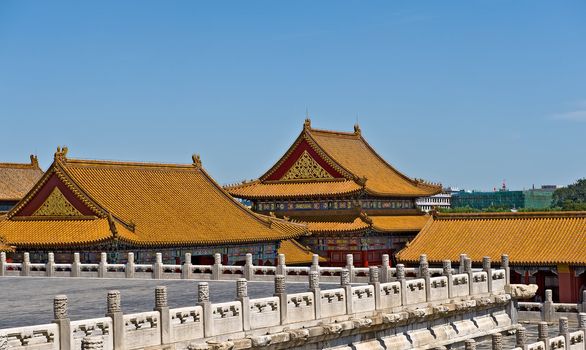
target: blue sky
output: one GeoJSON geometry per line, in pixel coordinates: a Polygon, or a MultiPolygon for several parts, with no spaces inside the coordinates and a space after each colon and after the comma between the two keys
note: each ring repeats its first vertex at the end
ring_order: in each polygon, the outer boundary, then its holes
{"type": "Polygon", "coordinates": [[[1,1],[0,7],[0,161],[25,162],[30,153],[37,153],[43,166],[49,165],[57,145],[68,145],[71,157],[190,163],[192,153],[200,153],[206,169],[222,184],[258,177],[282,155],[301,130],[307,105],[314,127],[350,131],[357,119],[366,138],[389,162],[408,175],[459,187],[491,190],[505,179],[511,188],[519,189],[542,184],[568,184],[586,174],[586,1],[431,1],[411,2],[369,1],[138,1],[1,1]]]}

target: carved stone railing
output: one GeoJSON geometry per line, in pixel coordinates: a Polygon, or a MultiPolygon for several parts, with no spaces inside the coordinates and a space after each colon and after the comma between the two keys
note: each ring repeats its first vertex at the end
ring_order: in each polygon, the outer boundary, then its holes
{"type": "MultiPolygon", "coordinates": [[[[278,266],[257,266],[252,263],[252,254],[247,254],[245,264],[232,266],[221,264],[222,258],[220,254],[214,254],[214,265],[191,265],[191,254],[185,254],[184,264],[163,264],[161,253],[157,253],[155,264],[135,264],[134,254],[129,252],[126,264],[115,264],[107,262],[107,253],[100,253],[100,263],[81,263],[79,253],[74,253],[73,264],[56,264],[52,253],[48,254],[48,261],[44,263],[31,263],[27,252],[23,254],[23,262],[13,263],[6,262],[6,253],[0,253],[0,276],[27,276],[112,278],[169,279],[224,280],[236,280],[243,277],[250,281],[271,281],[275,275],[284,275],[288,282],[303,282],[312,271],[317,272],[322,282],[337,282],[344,268],[349,272],[350,283],[368,283],[372,268],[354,267],[352,254],[347,255],[346,267],[327,267],[319,266],[319,257],[314,254],[312,266],[286,266],[286,257],[279,253],[278,266]]],[[[491,283],[497,289],[502,289],[509,280],[508,266],[500,270],[491,270],[492,280],[488,278],[488,272],[466,265],[466,256],[458,269],[452,269],[450,263],[448,268],[430,268],[423,254],[419,267],[401,267],[406,278],[421,278],[424,274],[432,278],[450,273],[454,297],[471,293],[467,288],[475,288],[473,294],[487,293],[491,283]],[[474,281],[471,285],[467,281],[474,281]]],[[[389,282],[397,279],[397,267],[390,267],[388,255],[383,255],[383,265],[377,267],[377,273],[381,282],[389,282]]]]}
{"type": "Polygon", "coordinates": [[[522,320],[533,321],[541,320],[543,321],[552,322],[561,317],[568,317],[574,321],[578,320],[579,314],[582,312],[586,312],[586,291],[583,291],[582,298],[583,302],[578,304],[568,303],[554,303],[552,299],[552,291],[548,289],[545,292],[545,302],[542,303],[538,302],[518,302],[519,316],[522,320]]]}
{"type": "MultiPolygon", "coordinates": [[[[356,270],[369,276],[368,284],[351,284],[352,276],[350,269],[342,268],[338,277],[340,287],[321,291],[319,271],[311,271],[305,277],[309,284],[307,292],[288,294],[286,288],[286,276],[279,274],[272,276],[274,283],[274,295],[255,299],[248,298],[247,279],[239,278],[236,284],[237,300],[212,304],[208,282],[199,282],[196,305],[173,309],[168,307],[166,287],[157,287],[155,291],[155,307],[153,311],[129,314],[123,314],[120,292],[111,290],[107,296],[107,312],[104,318],[69,321],[67,296],[56,296],[54,300],[54,324],[0,330],[0,337],[8,338],[7,349],[52,349],[57,350],[84,349],[90,346],[116,350],[161,347],[185,348],[190,344],[205,344],[212,341],[240,341],[240,348],[255,347],[287,341],[319,341],[349,331],[355,332],[372,327],[382,330],[405,326],[405,338],[389,340],[389,344],[408,340],[410,347],[422,347],[435,339],[448,345],[452,332],[456,331],[458,337],[472,337],[511,329],[516,323],[510,296],[496,283],[489,283],[488,276],[494,276],[499,270],[486,269],[491,273],[479,274],[468,269],[467,274],[453,275],[448,261],[444,265],[445,276],[431,277],[423,255],[418,278],[407,279],[404,266],[400,264],[396,267],[396,281],[380,282],[378,267],[356,270]],[[458,282],[461,290],[455,288],[454,283],[462,279],[467,282],[470,276],[476,277],[476,286],[458,282]],[[430,330],[425,326],[420,330],[412,327],[413,324],[434,324],[437,329],[430,330]],[[445,319],[445,328],[440,321],[445,319]],[[472,321],[465,317],[476,317],[472,321]]],[[[107,274],[110,268],[102,259],[97,270],[107,274]]],[[[168,272],[159,264],[160,278],[166,273],[174,273],[175,267],[168,272]]],[[[118,274],[120,266],[116,265],[112,267],[118,274]]]]}

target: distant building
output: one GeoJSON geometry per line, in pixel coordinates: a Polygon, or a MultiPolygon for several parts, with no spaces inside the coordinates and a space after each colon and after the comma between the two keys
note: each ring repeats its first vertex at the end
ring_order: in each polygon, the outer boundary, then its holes
{"type": "Polygon", "coordinates": [[[551,207],[553,199],[553,193],[557,187],[548,185],[538,189],[534,189],[519,191],[511,191],[504,188],[498,191],[486,192],[469,192],[461,191],[453,193],[451,199],[451,208],[463,208],[467,207],[480,210],[490,208],[515,209],[546,209],[551,207]]]}
{"type": "Polygon", "coordinates": [[[0,214],[8,212],[12,207],[18,203],[35,184],[41,177],[43,173],[39,166],[37,157],[33,155],[30,156],[31,162],[29,163],[0,163],[0,214]]]}
{"type": "Polygon", "coordinates": [[[417,207],[423,211],[428,212],[435,208],[440,209],[447,209],[451,208],[451,193],[441,193],[432,196],[424,197],[417,198],[416,203],[417,207]]]}

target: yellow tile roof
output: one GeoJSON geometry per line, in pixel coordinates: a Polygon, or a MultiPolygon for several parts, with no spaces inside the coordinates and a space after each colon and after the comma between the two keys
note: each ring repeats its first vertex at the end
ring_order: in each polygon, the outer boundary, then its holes
{"type": "Polygon", "coordinates": [[[308,228],[310,232],[314,233],[339,232],[339,233],[346,232],[353,232],[360,231],[368,229],[371,226],[360,218],[361,217],[357,217],[352,220],[348,221],[326,220],[328,221],[307,221],[308,228]]]}
{"type": "MultiPolygon", "coordinates": [[[[101,161],[68,159],[63,155],[56,155],[56,160],[47,173],[59,172],[70,187],[96,209],[96,215],[105,219],[109,214],[120,227],[118,238],[139,245],[177,245],[224,244],[246,242],[263,242],[293,238],[307,233],[306,225],[265,217],[251,212],[218,186],[199,164],[187,165],[101,161]]],[[[110,236],[106,220],[70,220],[52,224],[48,221],[27,221],[17,220],[19,205],[9,214],[9,223],[0,226],[0,235],[4,234],[10,242],[18,245],[48,242],[61,243],[104,239],[110,236]],[[89,231],[86,235],[78,237],[81,227],[89,231]]],[[[26,198],[20,203],[25,203],[31,198],[26,198]]]]}
{"type": "Polygon", "coordinates": [[[338,181],[284,182],[273,183],[273,182],[264,183],[259,181],[253,181],[234,186],[227,186],[226,190],[235,197],[254,199],[271,198],[287,198],[310,197],[322,196],[331,194],[344,195],[348,195],[359,191],[363,188],[351,179],[344,181],[338,181]]]}
{"type": "Polygon", "coordinates": [[[36,157],[31,155],[31,163],[27,164],[15,163],[0,163],[0,200],[6,200],[17,201],[24,197],[29,190],[33,187],[43,174],[43,172],[40,168],[36,157]]]}
{"type": "Polygon", "coordinates": [[[375,230],[385,232],[419,231],[423,228],[430,218],[430,215],[400,215],[396,216],[368,216],[372,221],[372,225],[375,230]]]}
{"type": "MultiPolygon", "coordinates": [[[[309,247],[304,246],[295,240],[291,239],[282,241],[278,253],[281,254],[285,254],[286,258],[286,264],[310,264],[312,261],[312,257],[314,253],[311,251],[309,247]]],[[[323,262],[328,260],[320,256],[318,261],[323,262]]]]}
{"type": "Polygon", "coordinates": [[[311,128],[309,120],[307,120],[300,135],[289,149],[273,167],[256,181],[239,184],[226,187],[229,192],[236,197],[252,199],[271,198],[284,198],[327,195],[345,195],[363,190],[371,195],[393,197],[416,197],[432,195],[441,192],[441,186],[412,179],[399,172],[389,164],[365,141],[358,127],[353,133],[320,130],[311,128]],[[302,141],[307,141],[312,148],[333,168],[343,176],[346,181],[335,181],[316,179],[312,181],[302,180],[268,180],[273,173],[283,165],[296,148],[302,141]]]}
{"type": "Polygon", "coordinates": [[[586,212],[545,212],[541,213],[485,213],[463,214],[439,214],[429,222],[409,245],[398,253],[398,260],[405,262],[417,262],[420,254],[427,254],[429,261],[437,263],[445,259],[458,261],[461,253],[468,254],[474,262],[480,262],[483,256],[489,256],[494,260],[499,260],[502,254],[509,254],[511,264],[526,265],[548,265],[561,264],[586,265],[586,212]]]}

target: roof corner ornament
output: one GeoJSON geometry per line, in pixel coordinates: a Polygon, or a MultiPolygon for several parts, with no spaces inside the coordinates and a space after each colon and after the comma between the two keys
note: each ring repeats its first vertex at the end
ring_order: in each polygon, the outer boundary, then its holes
{"type": "Polygon", "coordinates": [[[57,150],[54,155],[55,160],[65,160],[67,155],[68,149],[66,146],[61,147],[59,146],[58,145],[57,150]]]}
{"type": "Polygon", "coordinates": [[[357,122],[354,126],[354,133],[357,135],[361,135],[361,131],[360,127],[358,123],[357,122]]]}
{"type": "Polygon", "coordinates": [[[39,168],[39,165],[37,156],[33,154],[30,155],[31,165],[34,167],[39,168]]]}
{"type": "Polygon", "coordinates": [[[308,115],[307,115],[305,120],[304,123],[304,129],[310,129],[311,127],[311,121],[308,115]]]}
{"type": "Polygon", "coordinates": [[[194,165],[197,169],[201,169],[202,167],[202,162],[199,154],[193,154],[192,157],[193,167],[194,165]]]}
{"type": "Polygon", "coordinates": [[[360,215],[361,220],[365,222],[365,223],[372,224],[373,222],[371,218],[369,217],[367,213],[361,210],[360,215]]]}
{"type": "Polygon", "coordinates": [[[111,213],[108,213],[108,217],[107,217],[110,230],[115,238],[118,237],[118,232],[115,222],[111,213]]]}
{"type": "Polygon", "coordinates": [[[357,177],[355,178],[355,182],[359,185],[363,187],[365,186],[367,181],[367,177],[365,176],[361,176],[363,177],[357,177]]]}

